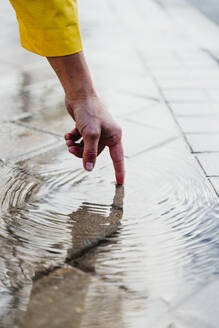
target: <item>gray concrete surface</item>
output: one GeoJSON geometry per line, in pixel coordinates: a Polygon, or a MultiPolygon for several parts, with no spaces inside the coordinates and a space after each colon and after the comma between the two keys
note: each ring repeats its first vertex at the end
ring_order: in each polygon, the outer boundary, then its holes
{"type": "Polygon", "coordinates": [[[91,2],[80,0],[79,4],[81,27],[86,55],[99,95],[110,111],[123,127],[127,177],[124,188],[115,188],[113,169],[107,152],[100,156],[95,171],[89,174],[82,169],[81,161],[67,153],[62,135],[74,126],[64,109],[63,92],[55,76],[44,59],[26,52],[19,45],[16,21],[8,2],[0,4],[1,29],[0,127],[0,219],[0,327],[51,327],[105,327],[109,328],[140,327],[170,328],[175,327],[218,327],[219,318],[217,309],[219,260],[218,255],[219,219],[218,204],[219,185],[218,156],[218,108],[219,68],[215,57],[219,51],[215,37],[219,31],[216,26],[182,0],[155,1],[95,0],[91,2]]]}
{"type": "Polygon", "coordinates": [[[212,20],[217,24],[219,24],[219,4],[217,0],[188,0],[189,3],[193,5],[205,14],[208,18],[212,20]]]}

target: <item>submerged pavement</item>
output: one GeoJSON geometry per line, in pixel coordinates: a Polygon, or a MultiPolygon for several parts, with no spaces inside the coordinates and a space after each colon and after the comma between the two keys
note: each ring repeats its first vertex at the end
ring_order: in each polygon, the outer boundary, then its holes
{"type": "Polygon", "coordinates": [[[64,109],[63,91],[45,59],[25,52],[19,45],[15,19],[8,3],[0,5],[1,26],[0,106],[0,184],[1,221],[0,236],[0,327],[55,327],[94,328],[153,327],[157,328],[218,327],[219,260],[218,253],[219,219],[218,195],[219,191],[219,160],[218,107],[219,73],[218,60],[219,48],[216,42],[217,28],[182,0],[137,1],[94,0],[90,2],[80,0],[79,4],[84,47],[96,87],[102,100],[122,126],[126,161],[126,183],[124,187],[115,187],[113,168],[107,152],[101,155],[93,173],[84,172],[80,161],[67,152],[62,135],[73,128],[73,123],[64,109]]]}

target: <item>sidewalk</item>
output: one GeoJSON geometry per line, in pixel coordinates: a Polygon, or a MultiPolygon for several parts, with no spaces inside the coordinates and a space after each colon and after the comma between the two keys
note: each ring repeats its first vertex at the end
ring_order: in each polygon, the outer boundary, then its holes
{"type": "Polygon", "coordinates": [[[1,247],[0,264],[0,327],[34,327],[115,328],[137,327],[174,328],[218,327],[217,297],[219,290],[219,282],[216,275],[219,271],[218,250],[219,219],[218,208],[219,180],[219,111],[218,107],[219,73],[218,61],[219,49],[217,45],[218,28],[182,0],[119,0],[79,0],[81,28],[84,42],[84,48],[97,90],[102,100],[122,126],[126,161],[126,184],[124,188],[115,188],[113,168],[107,152],[100,156],[95,171],[89,174],[83,170],[80,161],[67,152],[62,135],[74,127],[64,108],[63,92],[54,74],[50,69],[45,59],[25,52],[18,44],[15,19],[8,4],[1,4],[0,17],[5,27],[1,29],[2,39],[0,93],[1,106],[0,131],[0,189],[1,215],[0,242],[1,247]]]}

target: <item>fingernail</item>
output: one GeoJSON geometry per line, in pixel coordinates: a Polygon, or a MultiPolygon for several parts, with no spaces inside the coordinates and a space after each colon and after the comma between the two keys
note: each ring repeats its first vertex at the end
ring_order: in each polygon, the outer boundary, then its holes
{"type": "Polygon", "coordinates": [[[88,171],[92,171],[94,166],[92,162],[87,162],[86,164],[86,168],[88,171]]]}

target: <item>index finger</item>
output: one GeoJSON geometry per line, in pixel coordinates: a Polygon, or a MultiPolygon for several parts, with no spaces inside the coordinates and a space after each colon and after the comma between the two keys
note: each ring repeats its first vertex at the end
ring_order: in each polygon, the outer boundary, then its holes
{"type": "Polygon", "coordinates": [[[110,155],[112,159],[115,171],[116,178],[117,184],[121,184],[120,185],[124,184],[125,173],[124,164],[124,157],[122,143],[120,142],[110,147],[109,146],[110,154],[110,155]]]}

